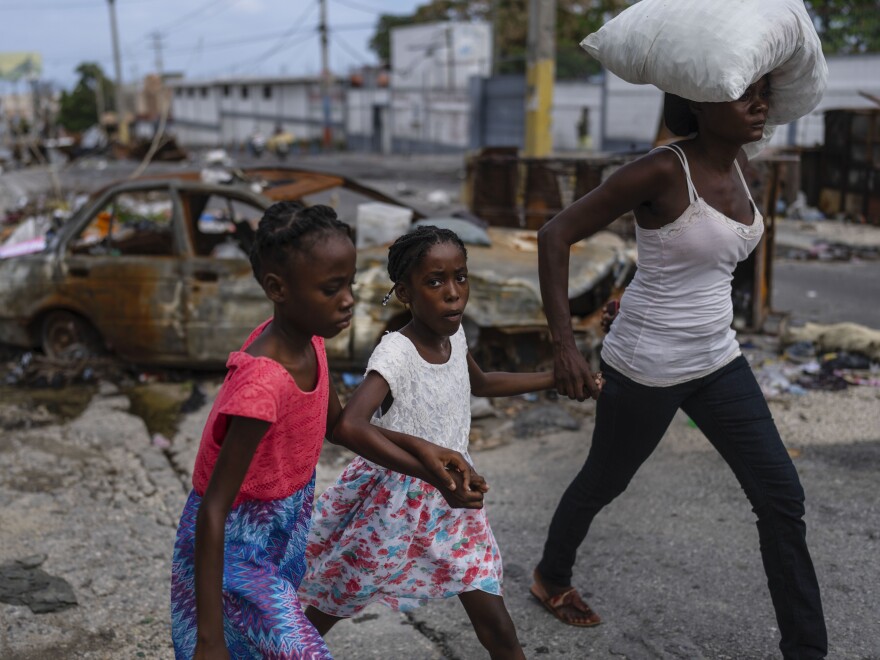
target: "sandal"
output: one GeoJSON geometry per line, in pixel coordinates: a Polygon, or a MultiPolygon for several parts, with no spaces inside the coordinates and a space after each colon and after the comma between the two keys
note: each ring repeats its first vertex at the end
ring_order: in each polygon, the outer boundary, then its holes
{"type": "Polygon", "coordinates": [[[580,627],[591,627],[601,624],[601,619],[580,596],[576,589],[572,587],[554,596],[550,596],[541,583],[536,570],[534,577],[535,581],[530,588],[530,593],[556,618],[565,624],[580,627]],[[565,617],[560,610],[565,606],[576,610],[583,614],[576,620],[565,617]]]}

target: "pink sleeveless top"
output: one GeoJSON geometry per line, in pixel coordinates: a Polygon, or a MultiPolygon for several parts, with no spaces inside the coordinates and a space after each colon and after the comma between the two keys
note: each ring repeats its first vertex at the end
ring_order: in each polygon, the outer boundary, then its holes
{"type": "Polygon", "coordinates": [[[309,483],[318,460],[326,430],[329,390],[329,377],[323,338],[315,336],[311,341],[317,358],[318,376],[315,388],[310,392],[301,391],[287,370],[279,363],[269,358],[252,356],[244,351],[263,331],[272,319],[268,319],[254,330],[239,351],[230,354],[227,364],[228,372],[211,410],[202,435],[193,473],[193,488],[197,494],[204,495],[227,431],[230,416],[240,416],[271,422],[270,426],[258,446],[233,506],[248,500],[272,500],[286,498],[309,483]]]}

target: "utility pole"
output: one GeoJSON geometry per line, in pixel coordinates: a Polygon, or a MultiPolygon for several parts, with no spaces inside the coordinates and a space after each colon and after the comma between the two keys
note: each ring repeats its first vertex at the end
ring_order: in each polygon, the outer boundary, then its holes
{"type": "Polygon", "coordinates": [[[326,0],[318,0],[320,4],[320,20],[319,29],[320,35],[322,68],[321,79],[322,99],[323,121],[323,147],[328,150],[332,144],[331,105],[330,96],[331,76],[329,66],[328,39],[327,13],[326,0]]]}
{"type": "Polygon", "coordinates": [[[119,140],[121,144],[127,145],[129,140],[128,129],[125,117],[125,109],[123,103],[123,84],[121,63],[115,7],[115,0],[108,0],[115,73],[115,100],[118,128],[119,140]]]}
{"type": "Polygon", "coordinates": [[[102,119],[106,108],[106,104],[104,96],[103,81],[103,74],[99,67],[96,79],[96,86],[95,93],[96,99],[97,121],[99,126],[101,126],[102,119]]]}
{"type": "Polygon", "coordinates": [[[156,31],[150,34],[150,36],[153,42],[153,48],[155,52],[155,65],[157,73],[161,80],[163,73],[162,46],[162,36],[160,32],[156,31]]]}
{"type": "Polygon", "coordinates": [[[447,86],[451,91],[455,86],[455,69],[454,50],[453,23],[448,23],[445,31],[447,54],[447,86]]]}
{"type": "Polygon", "coordinates": [[[527,47],[525,156],[530,157],[546,157],[552,152],[551,113],[555,72],[555,42],[556,0],[529,0],[529,9],[527,47]]]}
{"type": "Polygon", "coordinates": [[[499,13],[500,5],[500,0],[492,0],[492,37],[493,41],[492,46],[492,58],[491,75],[497,75],[499,71],[500,47],[500,41],[498,37],[500,30],[500,17],[499,13]]]}

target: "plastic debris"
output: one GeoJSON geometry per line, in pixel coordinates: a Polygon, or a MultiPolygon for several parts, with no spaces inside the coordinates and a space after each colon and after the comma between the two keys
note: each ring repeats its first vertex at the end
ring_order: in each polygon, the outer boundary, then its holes
{"type": "Polygon", "coordinates": [[[154,433],[151,440],[151,444],[156,447],[162,449],[168,449],[171,445],[171,441],[166,437],[160,433],[154,433]]]}
{"type": "Polygon", "coordinates": [[[347,372],[343,372],[341,376],[343,383],[346,387],[353,388],[358,386],[362,382],[364,378],[363,374],[357,373],[347,372]]]}

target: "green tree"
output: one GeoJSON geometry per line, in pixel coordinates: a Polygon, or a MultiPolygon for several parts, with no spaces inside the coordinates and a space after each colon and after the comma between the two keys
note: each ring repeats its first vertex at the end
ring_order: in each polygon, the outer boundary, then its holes
{"type": "Polygon", "coordinates": [[[71,92],[63,91],[60,98],[58,123],[68,130],[74,132],[81,132],[98,122],[98,99],[102,98],[105,110],[114,110],[114,83],[107,78],[98,64],[91,62],[83,62],[74,70],[81,77],[71,92]]]}
{"type": "Polygon", "coordinates": [[[826,54],[855,54],[871,52],[880,52],[880,7],[875,0],[806,0],[806,6],[812,17],[826,54]]]}

